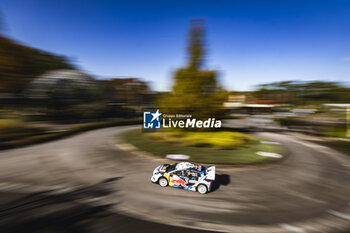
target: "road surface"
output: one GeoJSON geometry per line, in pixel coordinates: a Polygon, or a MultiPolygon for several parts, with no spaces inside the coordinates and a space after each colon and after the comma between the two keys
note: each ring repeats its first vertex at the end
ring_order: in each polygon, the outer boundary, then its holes
{"type": "MultiPolygon", "coordinates": [[[[67,223],[62,220],[67,225],[79,222],[79,226],[89,226],[90,232],[114,232],[118,232],[120,226],[130,232],[141,232],[146,229],[174,232],[180,230],[175,226],[202,229],[236,232],[348,232],[350,228],[350,162],[349,157],[322,146],[313,143],[300,136],[275,133],[258,133],[260,137],[279,142],[285,147],[289,156],[280,163],[265,166],[242,168],[221,167],[217,169],[217,183],[214,191],[205,195],[194,192],[170,188],[163,188],[150,182],[151,173],[162,161],[135,155],[116,147],[115,135],[131,128],[130,126],[94,130],[53,142],[4,151],[0,152],[0,224],[6,230],[20,233],[21,226],[39,227],[41,222],[55,222],[56,215],[73,216],[67,223]],[[103,215],[102,219],[91,217],[96,214],[103,215]],[[169,227],[163,224],[174,225],[169,227]]],[[[188,233],[196,230],[186,229],[188,233]]]]}

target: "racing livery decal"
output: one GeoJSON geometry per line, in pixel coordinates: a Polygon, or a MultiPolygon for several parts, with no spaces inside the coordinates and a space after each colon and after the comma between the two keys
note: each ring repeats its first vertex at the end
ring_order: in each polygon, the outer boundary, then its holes
{"type": "Polygon", "coordinates": [[[182,186],[182,187],[187,189],[188,188],[187,184],[189,179],[188,178],[184,178],[186,179],[184,180],[179,177],[175,175],[170,178],[170,183],[169,181],[170,186],[172,186],[171,184],[178,186],[182,186]]]}
{"type": "Polygon", "coordinates": [[[151,179],[152,183],[157,183],[161,186],[164,187],[169,185],[171,187],[184,189],[193,191],[197,191],[202,194],[209,192],[215,179],[215,166],[211,166],[206,169],[205,167],[200,165],[194,164],[187,162],[182,162],[174,164],[165,164],[161,165],[154,169],[151,179]]]}

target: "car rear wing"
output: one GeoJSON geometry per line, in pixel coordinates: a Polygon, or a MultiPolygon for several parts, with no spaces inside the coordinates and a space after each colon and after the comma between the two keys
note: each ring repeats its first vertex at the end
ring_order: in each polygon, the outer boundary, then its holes
{"type": "Polygon", "coordinates": [[[211,166],[207,168],[206,171],[207,176],[206,179],[211,180],[215,180],[215,166],[211,166]]]}

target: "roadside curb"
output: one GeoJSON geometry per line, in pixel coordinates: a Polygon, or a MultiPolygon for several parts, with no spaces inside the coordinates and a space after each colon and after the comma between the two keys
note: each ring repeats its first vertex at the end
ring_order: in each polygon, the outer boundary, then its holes
{"type": "Polygon", "coordinates": [[[165,163],[172,163],[175,161],[164,158],[157,157],[151,154],[144,151],[140,151],[139,149],[134,146],[125,142],[118,136],[116,140],[115,147],[120,150],[128,152],[132,154],[146,159],[151,160],[157,161],[165,163]]]}

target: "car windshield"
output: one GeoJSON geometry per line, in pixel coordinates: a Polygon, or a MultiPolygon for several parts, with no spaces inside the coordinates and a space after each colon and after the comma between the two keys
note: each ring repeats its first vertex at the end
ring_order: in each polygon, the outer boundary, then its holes
{"type": "Polygon", "coordinates": [[[173,164],[172,164],[167,167],[166,172],[169,172],[175,170],[177,163],[173,164]]]}

